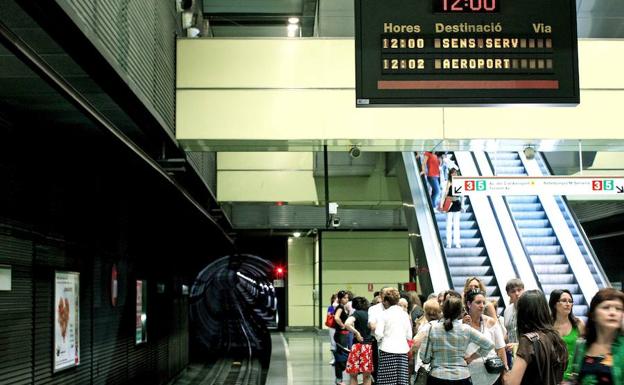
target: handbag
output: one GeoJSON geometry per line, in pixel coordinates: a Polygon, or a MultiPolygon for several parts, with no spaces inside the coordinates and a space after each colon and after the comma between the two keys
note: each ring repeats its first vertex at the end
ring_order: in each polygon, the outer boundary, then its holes
{"type": "Polygon", "coordinates": [[[441,207],[441,212],[448,212],[450,209],[452,205],[453,201],[452,201],[450,196],[446,196],[444,200],[441,207]]]}
{"type": "MultiPolygon", "coordinates": [[[[423,365],[420,366],[416,374],[415,379],[413,385],[426,385],[428,378],[430,374],[431,368],[430,364],[433,358],[431,356],[427,362],[423,361],[423,365]]],[[[430,328],[427,334],[427,343],[425,349],[425,357],[427,356],[427,352],[429,347],[431,330],[433,326],[430,322],[430,328]]]]}
{"type": "Polygon", "coordinates": [[[325,325],[330,328],[335,328],[335,318],[333,313],[328,312],[326,316],[325,325]]]}
{"type": "Polygon", "coordinates": [[[505,368],[504,364],[500,357],[496,356],[497,357],[490,357],[485,359],[484,362],[485,367],[487,372],[490,373],[495,374],[502,373],[505,368]]]}

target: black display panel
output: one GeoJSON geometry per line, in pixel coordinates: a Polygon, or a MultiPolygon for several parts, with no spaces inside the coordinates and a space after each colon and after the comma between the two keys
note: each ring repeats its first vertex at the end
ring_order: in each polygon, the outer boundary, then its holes
{"type": "Polygon", "coordinates": [[[356,106],[461,105],[489,105],[522,103],[545,104],[579,104],[579,91],[575,0],[355,0],[356,86],[356,106]]]}

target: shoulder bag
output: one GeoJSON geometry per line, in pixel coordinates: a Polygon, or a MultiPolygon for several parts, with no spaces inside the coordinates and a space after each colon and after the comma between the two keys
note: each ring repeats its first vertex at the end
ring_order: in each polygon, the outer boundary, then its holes
{"type": "MultiPolygon", "coordinates": [[[[492,357],[484,358],[483,357],[483,361],[487,372],[493,374],[499,374],[503,372],[505,368],[505,366],[501,358],[497,356],[492,357]]],[[[484,334],[483,320],[481,320],[481,333],[484,334]]]]}
{"type": "Polygon", "coordinates": [[[329,328],[335,328],[335,320],[334,313],[330,312],[328,312],[326,316],[325,325],[326,326],[329,328]]]}
{"type": "Polygon", "coordinates": [[[446,196],[441,206],[440,212],[447,212],[449,211],[451,207],[453,202],[450,196],[446,196]]]}
{"type": "MultiPolygon", "coordinates": [[[[416,374],[415,379],[413,385],[426,385],[428,378],[430,374],[431,368],[430,364],[433,358],[434,357],[430,357],[427,361],[422,361],[423,365],[420,366],[416,374]]],[[[430,343],[431,328],[432,329],[434,325],[430,323],[430,328],[427,334],[427,343],[425,349],[425,356],[426,358],[430,343]]]]}

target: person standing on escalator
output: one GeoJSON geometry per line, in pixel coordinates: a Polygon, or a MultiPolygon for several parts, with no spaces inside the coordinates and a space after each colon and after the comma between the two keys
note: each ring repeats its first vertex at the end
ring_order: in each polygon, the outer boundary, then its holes
{"type": "Polygon", "coordinates": [[[460,218],[461,214],[464,210],[463,205],[463,197],[459,195],[455,195],[452,188],[453,177],[457,175],[457,169],[452,167],[449,171],[447,180],[440,203],[439,210],[447,213],[446,228],[446,248],[451,248],[451,241],[452,239],[456,248],[461,248],[460,235],[460,218]],[[447,198],[451,205],[445,204],[447,198]]]}
{"type": "Polygon", "coordinates": [[[427,181],[431,189],[431,199],[434,210],[437,210],[440,200],[440,164],[439,153],[435,152],[425,152],[424,155],[423,161],[425,168],[421,174],[425,174],[427,178],[427,181]]]}

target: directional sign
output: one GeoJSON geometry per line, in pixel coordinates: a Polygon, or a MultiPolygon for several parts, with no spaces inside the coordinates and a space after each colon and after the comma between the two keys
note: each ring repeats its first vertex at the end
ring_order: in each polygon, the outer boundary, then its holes
{"type": "Polygon", "coordinates": [[[578,177],[560,177],[556,176],[540,177],[521,176],[517,177],[464,177],[453,177],[453,192],[457,195],[538,195],[542,194],[555,195],[620,195],[624,200],[624,177],[607,176],[603,177],[598,176],[578,177]]]}

